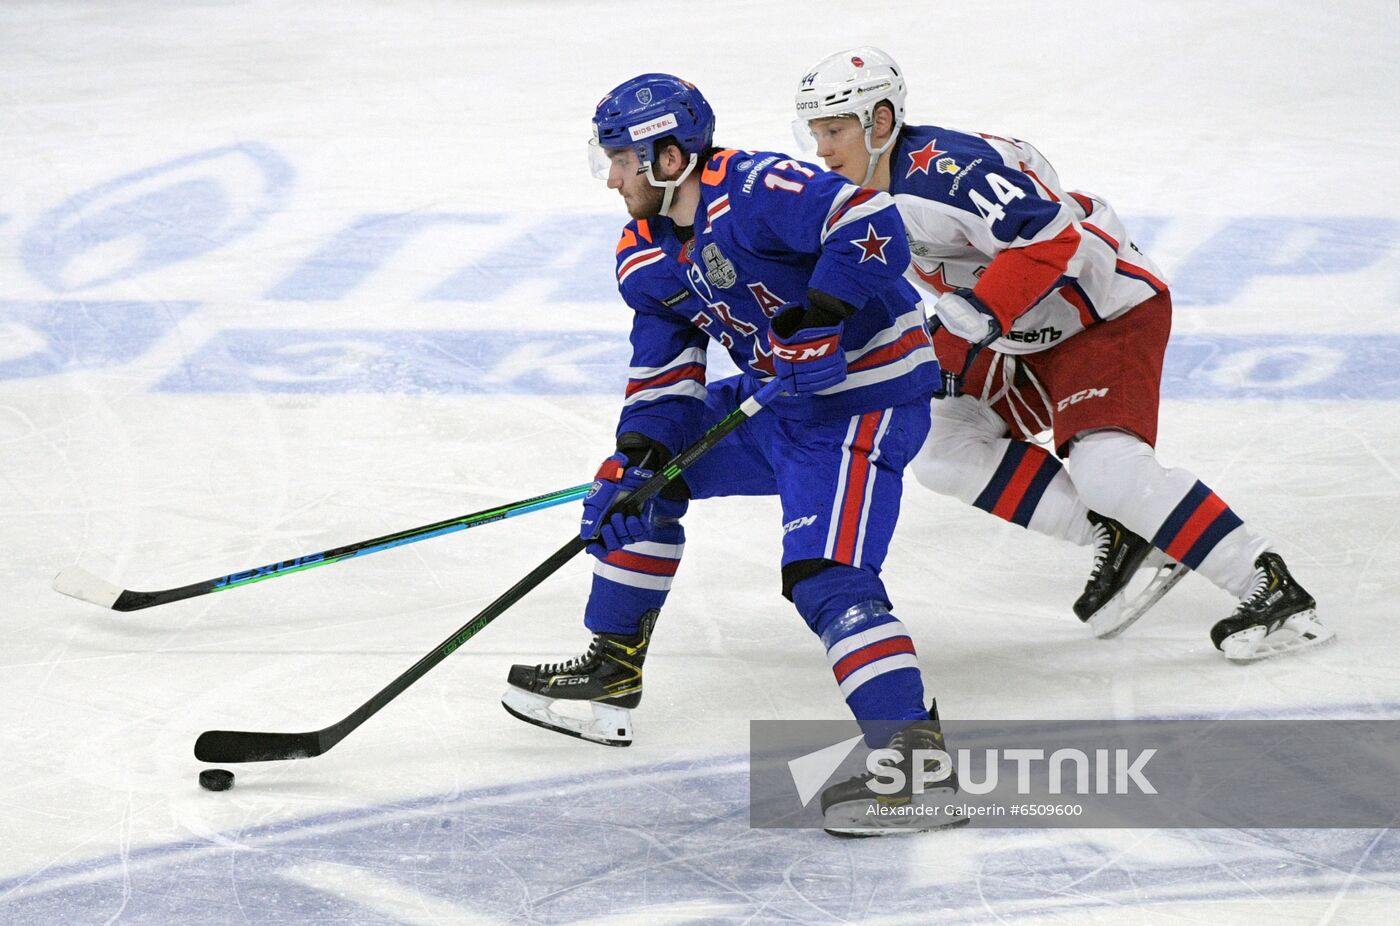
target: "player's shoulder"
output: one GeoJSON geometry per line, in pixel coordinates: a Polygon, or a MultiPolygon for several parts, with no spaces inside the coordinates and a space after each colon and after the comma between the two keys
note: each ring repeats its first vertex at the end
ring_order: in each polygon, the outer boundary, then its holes
{"type": "Polygon", "coordinates": [[[767,161],[768,165],[779,159],[766,152],[758,152],[732,148],[724,148],[713,152],[706,160],[701,173],[702,198],[711,200],[733,192],[741,186],[741,173],[753,171],[757,163],[767,161]]]}
{"type": "Polygon", "coordinates": [[[666,260],[666,251],[663,245],[666,237],[669,233],[669,222],[664,219],[633,219],[624,226],[616,247],[616,276],[620,287],[627,285],[636,288],[648,275],[638,276],[638,272],[648,267],[654,267],[666,260]]]}
{"type": "Polygon", "coordinates": [[[955,190],[957,178],[968,173],[984,171],[991,166],[1000,166],[1003,162],[1000,152],[993,146],[990,139],[980,135],[937,126],[908,126],[901,134],[891,168],[891,178],[894,186],[911,193],[926,191],[944,193],[955,190]]]}
{"type": "Polygon", "coordinates": [[[978,198],[985,200],[989,183],[993,193],[1002,188],[1010,196],[1020,196],[1010,190],[1011,185],[1033,191],[1030,180],[1022,175],[1026,164],[1017,156],[1023,142],[1012,139],[933,126],[911,126],[904,129],[892,159],[890,192],[895,195],[911,196],[971,212],[978,211],[978,198]]]}
{"type": "Polygon", "coordinates": [[[798,177],[804,183],[828,173],[821,166],[804,162],[797,158],[781,152],[723,149],[716,152],[707,160],[701,178],[702,197],[708,204],[729,198],[736,200],[762,200],[769,192],[786,189],[790,193],[798,177]],[[771,173],[790,174],[794,177],[785,185],[778,180],[764,181],[765,176],[771,173]]]}

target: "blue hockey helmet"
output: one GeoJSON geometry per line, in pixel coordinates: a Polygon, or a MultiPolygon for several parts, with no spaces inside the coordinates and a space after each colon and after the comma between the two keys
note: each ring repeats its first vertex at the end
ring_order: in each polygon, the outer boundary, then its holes
{"type": "MultiPolygon", "coordinates": [[[[603,153],[600,149],[634,148],[643,168],[650,174],[650,168],[655,159],[655,143],[663,138],[672,137],[683,152],[697,159],[712,144],[715,122],[713,110],[695,85],[672,75],[657,73],[646,73],[625,81],[606,95],[597,106],[592,120],[593,130],[592,150],[599,155],[603,153]]],[[[594,175],[601,178],[607,177],[607,158],[593,157],[594,175]]]]}

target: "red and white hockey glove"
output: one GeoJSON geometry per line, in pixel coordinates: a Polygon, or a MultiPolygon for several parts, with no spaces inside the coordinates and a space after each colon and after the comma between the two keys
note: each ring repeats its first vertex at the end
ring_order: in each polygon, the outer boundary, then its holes
{"type": "Polygon", "coordinates": [[[952,292],[944,293],[934,305],[934,314],[948,331],[974,345],[982,342],[989,343],[988,339],[994,332],[999,335],[1003,327],[994,312],[982,302],[971,289],[959,289],[952,292]]]}
{"type": "Polygon", "coordinates": [[[1003,335],[1002,327],[998,319],[968,290],[962,290],[962,296],[946,305],[944,301],[957,293],[944,294],[935,305],[935,315],[927,324],[942,374],[941,386],[934,393],[935,398],[955,397],[963,394],[963,383],[979,353],[1003,335]],[[944,316],[943,309],[952,306],[952,315],[957,318],[962,329],[981,335],[975,342],[955,331],[944,316]],[[969,311],[983,321],[976,321],[968,315],[969,311]]]}

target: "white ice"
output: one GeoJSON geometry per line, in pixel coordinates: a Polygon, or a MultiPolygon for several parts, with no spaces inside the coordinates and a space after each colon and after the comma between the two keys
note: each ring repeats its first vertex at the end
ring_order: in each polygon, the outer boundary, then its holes
{"type": "Polygon", "coordinates": [[[1225,664],[1206,635],[1233,602],[1193,575],[1120,640],[1094,641],[1070,614],[1089,556],[929,494],[912,482],[885,579],[945,713],[982,718],[1188,716],[1392,717],[1400,710],[1400,633],[1395,620],[1399,511],[1400,106],[1396,8],[1389,2],[806,3],[310,2],[31,3],[0,7],[0,922],[355,922],[430,923],[1394,922],[1400,845],[1389,831],[967,831],[899,840],[840,842],[818,833],[748,829],[745,760],[750,719],[844,717],[822,650],[777,590],[778,509],[770,500],[720,500],[692,506],[686,560],[657,633],[633,747],[619,751],[551,735],[508,718],[497,702],[508,665],[579,652],[588,563],[575,560],[324,757],[238,767],[232,792],[200,791],[192,742],[206,728],[313,730],[346,715],[570,537],[574,504],[182,603],[121,615],[52,592],[52,576],[73,563],[127,589],[178,586],[584,482],[611,446],[628,313],[608,290],[620,205],[585,169],[588,117],[605,90],[639,71],[668,70],[698,82],[719,113],[719,141],[749,148],[789,148],[790,95],[809,63],[842,46],[877,43],[907,68],[911,119],[1026,138],[1049,156],[1068,185],[1102,194],[1138,225],[1179,293],[1172,355],[1159,446],[1276,539],[1340,638],[1324,651],[1242,667],[1225,664]]]}

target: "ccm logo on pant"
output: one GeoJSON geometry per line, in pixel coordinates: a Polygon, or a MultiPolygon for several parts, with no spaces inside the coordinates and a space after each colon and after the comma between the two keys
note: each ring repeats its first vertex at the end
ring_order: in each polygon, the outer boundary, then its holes
{"type": "Polygon", "coordinates": [[[1056,406],[1056,411],[1062,411],[1069,406],[1086,399],[1102,397],[1106,396],[1109,390],[1107,387],[1101,389],[1093,388],[1081,390],[1059,401],[1056,406]]]}
{"type": "Polygon", "coordinates": [[[809,526],[815,523],[817,519],[815,515],[810,515],[797,518],[788,522],[783,525],[783,531],[784,535],[798,529],[809,526]]]}

